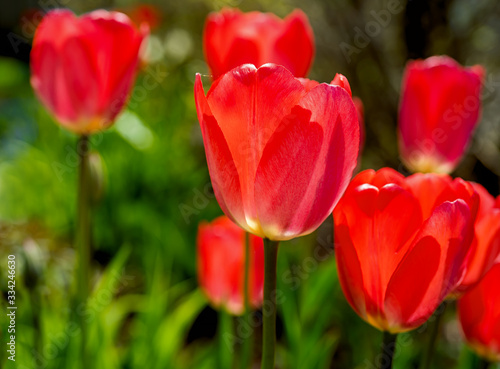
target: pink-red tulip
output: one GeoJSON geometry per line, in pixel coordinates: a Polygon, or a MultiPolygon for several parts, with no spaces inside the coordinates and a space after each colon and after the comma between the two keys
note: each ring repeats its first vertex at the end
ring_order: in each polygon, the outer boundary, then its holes
{"type": "Polygon", "coordinates": [[[436,56],[423,60],[409,61],[403,78],[399,117],[399,147],[402,160],[413,172],[440,172],[449,173],[457,166],[467,147],[473,131],[479,120],[481,109],[481,103],[480,92],[484,71],[481,66],[466,68],[461,67],[456,61],[446,56],[436,56]]]}
{"type": "Polygon", "coordinates": [[[283,65],[296,77],[305,77],[311,65],[314,54],[314,39],[312,30],[306,15],[301,10],[296,10],[283,19],[278,18],[275,14],[257,12],[243,13],[237,9],[224,9],[219,12],[210,14],[207,18],[203,35],[203,40],[205,56],[214,79],[234,68],[243,64],[253,64],[258,67],[267,63],[272,63],[283,65]]]}
{"type": "MultiPolygon", "coordinates": [[[[244,312],[244,281],[245,259],[245,232],[225,216],[221,216],[210,223],[203,222],[199,226],[197,244],[198,279],[201,288],[214,306],[223,308],[232,314],[239,315],[244,312]]],[[[249,284],[248,288],[249,294],[249,302],[252,307],[257,308],[261,306],[263,299],[264,265],[263,240],[257,236],[250,235],[250,253],[249,284]]]]}
{"type": "Polygon", "coordinates": [[[125,14],[100,10],[78,17],[68,10],[59,9],[49,12],[43,19],[36,31],[31,54],[31,83],[39,99],[64,127],[79,134],[88,134],[105,128],[112,124],[116,116],[123,108],[134,82],[139,56],[139,50],[147,30],[138,30],[125,14]]]}
{"type": "Polygon", "coordinates": [[[500,281],[500,264],[497,264],[485,275],[481,282],[463,296],[458,302],[458,315],[462,330],[467,341],[476,353],[490,361],[500,361],[500,295],[499,291],[500,281]]]}
{"type": "Polygon", "coordinates": [[[216,197],[225,214],[243,228],[253,234],[276,241],[289,239],[310,233],[316,229],[330,213],[347,186],[355,167],[359,146],[359,126],[356,111],[350,95],[341,87],[322,83],[308,90],[284,67],[272,64],[267,64],[257,69],[252,65],[243,65],[225,74],[214,82],[206,97],[200,75],[196,75],[195,94],[198,117],[201,126],[209,170],[216,197]]]}
{"type": "MultiPolygon", "coordinates": [[[[347,79],[344,75],[337,73],[334,78],[329,84],[339,86],[345,89],[349,94],[352,97],[355,108],[356,108],[359,126],[360,132],[360,146],[358,156],[358,166],[359,166],[365,139],[364,114],[364,107],[361,99],[355,96],[352,96],[352,91],[349,83],[347,79]]],[[[319,85],[319,82],[305,78],[299,78],[299,79],[306,89],[309,90],[319,85]]]]}
{"type": "Polygon", "coordinates": [[[376,172],[372,170],[363,171],[354,178],[334,211],[336,258],[341,285],[348,302],[363,319],[378,329],[395,333],[411,330],[425,322],[463,276],[473,234],[473,214],[477,206],[478,198],[470,184],[460,180],[454,182],[450,185],[446,194],[441,194],[440,201],[422,201],[419,191],[423,186],[414,186],[412,177],[406,178],[388,167],[376,172]]]}

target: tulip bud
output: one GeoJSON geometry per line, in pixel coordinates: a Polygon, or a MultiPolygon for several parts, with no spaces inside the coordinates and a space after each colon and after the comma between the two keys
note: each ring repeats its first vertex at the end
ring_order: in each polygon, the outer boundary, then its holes
{"type": "MultiPolygon", "coordinates": [[[[202,222],[199,226],[197,242],[198,278],[200,286],[208,298],[215,307],[222,307],[232,314],[239,315],[244,312],[244,282],[245,260],[245,232],[226,217],[222,216],[209,223],[202,222]]],[[[264,263],[263,240],[255,236],[249,236],[250,255],[249,284],[248,288],[250,305],[257,309],[263,302],[264,263]]]]}
{"type": "Polygon", "coordinates": [[[77,17],[70,11],[65,9],[56,9],[46,14],[36,31],[31,54],[31,83],[37,96],[62,126],[78,134],[89,134],[109,127],[124,106],[133,85],[138,64],[140,47],[147,33],[147,29],[138,30],[125,14],[99,10],[77,17]]]}
{"type": "Polygon", "coordinates": [[[479,120],[481,109],[481,84],[483,79],[484,71],[480,65],[469,68],[462,67],[454,60],[446,56],[435,56],[424,60],[413,61],[408,63],[402,83],[399,117],[399,146],[401,158],[407,167],[416,172],[439,172],[448,173],[454,170],[463,156],[471,138],[473,131],[479,120]]]}
{"type": "Polygon", "coordinates": [[[267,63],[283,64],[295,77],[305,77],[312,63],[314,52],[314,39],[313,32],[306,15],[301,10],[295,10],[283,20],[271,13],[252,12],[244,13],[237,9],[223,9],[222,11],[210,14],[207,18],[203,34],[203,43],[206,60],[214,79],[234,68],[243,64],[254,64],[257,68],[267,63]]]}

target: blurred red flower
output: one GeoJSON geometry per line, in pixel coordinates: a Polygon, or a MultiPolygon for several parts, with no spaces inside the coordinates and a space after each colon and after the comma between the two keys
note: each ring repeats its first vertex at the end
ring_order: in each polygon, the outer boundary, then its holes
{"type": "Polygon", "coordinates": [[[449,183],[446,192],[435,197],[437,201],[426,199],[421,196],[426,183],[425,178],[411,177],[406,178],[388,167],[378,171],[370,170],[363,171],[354,178],[334,211],[336,258],[341,285],[347,300],[360,317],[378,329],[395,333],[411,330],[424,323],[448,294],[460,281],[465,269],[473,236],[473,218],[478,206],[478,197],[470,184],[459,179],[449,183]]]}
{"type": "Polygon", "coordinates": [[[488,360],[493,361],[500,361],[500,295],[499,291],[500,281],[500,264],[496,264],[484,277],[480,283],[462,297],[458,302],[458,315],[464,336],[469,344],[476,353],[488,360]]]}
{"type": "Polygon", "coordinates": [[[161,9],[156,6],[152,4],[138,4],[129,8],[119,9],[117,10],[128,15],[135,24],[140,27],[144,22],[148,25],[150,30],[155,30],[160,26],[162,19],[162,14],[161,9]]]}
{"type": "Polygon", "coordinates": [[[248,63],[258,67],[266,63],[272,63],[283,65],[296,77],[305,77],[312,63],[314,52],[314,39],[313,32],[306,15],[301,10],[295,10],[283,20],[271,13],[252,12],[244,13],[237,9],[224,9],[219,12],[211,13],[207,18],[203,34],[203,41],[205,57],[214,79],[240,65],[248,63]]]}
{"type": "Polygon", "coordinates": [[[205,98],[200,74],[196,76],[195,91],[196,104],[204,142],[208,165],[216,197],[225,214],[250,233],[273,240],[285,240],[307,234],[315,230],[330,213],[347,186],[355,167],[359,146],[359,125],[355,108],[350,96],[343,88],[322,83],[308,90],[284,67],[272,64],[267,64],[257,69],[252,65],[243,65],[225,74],[214,82],[205,98]]]}
{"type": "Polygon", "coordinates": [[[446,56],[435,56],[424,60],[412,61],[408,63],[402,83],[399,118],[399,147],[402,160],[413,172],[440,172],[449,173],[457,166],[467,147],[473,131],[479,120],[481,108],[481,85],[485,70],[480,66],[475,66],[468,68],[463,68],[454,60],[446,56]]]}
{"type": "Polygon", "coordinates": [[[147,33],[146,29],[138,30],[125,14],[97,10],[77,18],[70,10],[59,9],[50,12],[45,16],[36,31],[31,54],[31,83],[39,99],[65,128],[77,133],[88,134],[108,127],[122,109],[133,85],[138,63],[139,49],[147,33]]]}
{"type": "MultiPolygon", "coordinates": [[[[244,312],[244,281],[245,259],[245,232],[224,215],[209,223],[203,222],[199,225],[197,241],[197,249],[198,278],[200,286],[208,298],[215,307],[222,307],[232,314],[239,315],[244,312]]],[[[262,304],[263,298],[264,266],[263,239],[250,235],[250,242],[249,299],[251,306],[258,309],[262,304]]]]}

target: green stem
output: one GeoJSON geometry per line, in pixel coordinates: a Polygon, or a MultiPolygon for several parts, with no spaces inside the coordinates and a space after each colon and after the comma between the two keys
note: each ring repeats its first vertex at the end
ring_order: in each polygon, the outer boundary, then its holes
{"type": "MultiPolygon", "coordinates": [[[[245,232],[245,255],[244,278],[244,304],[245,312],[244,321],[251,327],[251,320],[252,310],[250,304],[250,280],[249,282],[250,260],[251,257],[250,252],[250,234],[247,232],[245,232]]],[[[252,360],[253,344],[253,329],[248,337],[243,337],[244,341],[243,343],[241,356],[240,367],[242,369],[248,369],[250,365],[252,360]]]]}
{"type": "Polygon", "coordinates": [[[235,356],[233,355],[234,348],[232,316],[228,312],[223,309],[222,308],[219,312],[218,342],[219,346],[219,361],[218,368],[223,369],[227,369],[231,368],[231,357],[235,356]]]}
{"type": "Polygon", "coordinates": [[[396,347],[397,334],[394,334],[384,331],[383,336],[382,348],[380,357],[378,361],[378,369],[392,369],[393,359],[396,347]]]}
{"type": "MultiPolygon", "coordinates": [[[[32,309],[32,314],[34,334],[34,349],[38,354],[42,355],[43,343],[40,314],[41,314],[41,308],[40,295],[36,286],[30,290],[30,301],[32,309]]],[[[39,360],[35,360],[35,368],[41,368],[41,364],[39,360]]]]}
{"type": "Polygon", "coordinates": [[[446,306],[445,301],[437,310],[433,315],[434,320],[429,323],[430,327],[430,331],[429,338],[426,348],[423,354],[423,358],[421,362],[420,369],[429,369],[431,366],[432,359],[437,339],[440,329],[442,318],[444,314],[447,304],[446,306]]]}
{"type": "Polygon", "coordinates": [[[90,286],[90,224],[91,220],[90,201],[90,179],[89,156],[89,137],[86,135],[81,135],[77,144],[77,150],[79,157],[79,167],[77,217],[76,242],[78,254],[78,272],[77,311],[81,332],[81,346],[82,364],[84,368],[90,368],[89,358],[87,352],[88,330],[87,323],[83,314],[89,294],[90,286]]]}
{"type": "Polygon", "coordinates": [[[276,300],[277,263],[278,247],[280,241],[272,241],[268,239],[264,239],[264,268],[265,272],[264,279],[264,296],[263,319],[263,337],[262,358],[261,369],[274,369],[276,337],[276,315],[277,311],[276,300]],[[266,304],[269,306],[270,310],[266,312],[266,304]]]}

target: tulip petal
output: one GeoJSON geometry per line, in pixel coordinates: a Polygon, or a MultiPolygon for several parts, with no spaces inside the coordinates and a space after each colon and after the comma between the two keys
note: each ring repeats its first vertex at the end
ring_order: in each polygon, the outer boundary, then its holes
{"type": "Polygon", "coordinates": [[[430,236],[424,236],[418,240],[409,254],[403,261],[400,268],[394,274],[387,288],[384,305],[385,305],[385,312],[391,326],[395,327],[399,330],[404,330],[424,323],[437,307],[444,296],[439,293],[442,286],[439,284],[434,287],[440,290],[433,295],[433,300],[430,298],[427,304],[423,303],[424,297],[429,289],[433,289],[432,284],[438,270],[441,259],[441,247],[434,237],[430,236]],[[414,313],[417,309],[418,314],[414,313]]]}
{"type": "Polygon", "coordinates": [[[103,85],[99,108],[100,113],[107,112],[105,119],[112,121],[121,110],[129,94],[137,70],[139,50],[145,37],[145,32],[138,32],[128,17],[118,12],[94,11],[81,18],[81,23],[87,23],[89,28],[94,28],[95,34],[87,33],[85,39],[89,48],[96,53],[102,53],[104,49],[109,56],[109,58],[101,58],[97,76],[103,85]],[[125,45],[121,40],[129,40],[125,45]]]}
{"type": "Polygon", "coordinates": [[[391,168],[384,167],[377,171],[370,169],[365,170],[359,173],[354,177],[350,183],[348,188],[346,191],[346,196],[349,191],[354,190],[361,185],[368,184],[375,187],[379,189],[389,183],[397,185],[404,188],[405,186],[405,177],[400,173],[391,168]]]}
{"type": "Polygon", "coordinates": [[[457,291],[458,293],[463,292],[469,289],[479,282],[484,275],[490,270],[493,265],[499,262],[500,252],[500,209],[492,209],[489,213],[484,215],[477,223],[475,227],[475,238],[470,261],[469,261],[466,274],[457,291]]]}
{"type": "Polygon", "coordinates": [[[77,109],[76,114],[80,119],[84,117],[87,118],[81,123],[86,123],[85,120],[94,118],[94,116],[99,110],[98,106],[102,103],[102,99],[99,95],[99,87],[101,84],[99,80],[99,72],[94,62],[95,57],[94,50],[89,49],[88,45],[79,38],[71,38],[64,44],[65,52],[57,56],[60,58],[62,78],[66,84],[67,98],[71,100],[71,105],[77,109]]]}
{"type": "Polygon", "coordinates": [[[427,320],[441,302],[462,278],[472,235],[472,225],[469,208],[463,200],[457,200],[453,202],[446,202],[436,207],[430,218],[426,220],[416,237],[408,253],[399,265],[391,278],[386,291],[385,302],[386,315],[391,317],[393,325],[410,329],[415,327],[427,320]]]}
{"type": "Polygon", "coordinates": [[[198,273],[200,285],[215,306],[226,305],[230,311],[236,314],[241,314],[243,307],[241,290],[239,285],[242,283],[241,273],[242,261],[242,250],[241,246],[244,241],[244,233],[227,218],[221,217],[210,224],[204,223],[200,224],[197,243],[198,245],[198,273]],[[222,273],[221,271],[221,265],[225,265],[222,273]]]}
{"type": "Polygon", "coordinates": [[[333,85],[337,85],[345,89],[349,94],[352,98],[352,92],[350,86],[350,85],[347,79],[344,75],[337,73],[334,78],[331,82],[330,84],[333,85]]]}
{"type": "MultiPolygon", "coordinates": [[[[65,70],[68,66],[72,66],[72,60],[61,59],[61,50],[69,43],[77,42],[80,32],[80,24],[74,14],[68,10],[59,9],[48,13],[41,22],[36,33],[31,54],[31,69],[32,73],[31,82],[34,89],[42,102],[55,113],[56,117],[63,123],[72,122],[78,119],[78,112],[73,102],[74,92],[67,80],[65,70]]],[[[78,67],[82,67],[85,75],[87,70],[85,60],[76,60],[78,67]]],[[[92,89],[92,81],[90,81],[90,89],[92,89]]]]}
{"type": "Polygon", "coordinates": [[[367,318],[363,275],[359,259],[355,248],[352,242],[348,226],[345,225],[346,222],[344,214],[339,214],[337,219],[335,219],[336,225],[334,234],[335,240],[335,255],[340,283],[345,296],[352,308],[363,318],[367,318]]]}
{"type": "Polygon", "coordinates": [[[464,335],[472,349],[481,356],[491,361],[500,361],[500,295],[498,292],[498,287],[500,283],[500,265],[495,265],[483,278],[480,283],[458,300],[458,316],[464,335]]]}
{"type": "MultiPolygon", "coordinates": [[[[257,236],[250,235],[250,247],[251,267],[249,275],[249,279],[251,282],[249,290],[251,299],[251,305],[257,308],[262,305],[263,297],[264,275],[264,256],[263,239],[257,236]]],[[[242,287],[242,296],[244,291],[242,287]]]]}
{"type": "MultiPolygon", "coordinates": [[[[356,187],[348,192],[339,203],[334,212],[334,218],[336,226],[335,235],[338,227],[344,225],[351,229],[350,239],[349,243],[355,245],[365,285],[366,311],[371,323],[375,325],[384,314],[384,297],[387,284],[411,243],[412,237],[422,223],[418,201],[410,193],[399,186],[394,184],[388,184],[379,189],[367,183],[356,187]],[[338,218],[343,219],[344,224],[338,222],[338,218]],[[399,227],[393,227],[396,222],[399,227]],[[403,207],[405,212],[401,213],[403,207]]],[[[379,326],[380,330],[387,327],[379,326]]]]}
{"type": "Polygon", "coordinates": [[[258,167],[255,182],[256,209],[260,223],[266,225],[264,232],[268,238],[288,239],[309,233],[318,227],[332,211],[348,184],[355,166],[359,147],[359,127],[354,106],[347,92],[340,87],[321,84],[311,90],[292,111],[292,117],[284,119],[267,144],[258,167]]]}
{"type": "MultiPolygon", "coordinates": [[[[222,306],[233,314],[238,315],[244,312],[244,276],[245,254],[245,232],[225,216],[221,216],[210,223],[202,222],[199,226],[197,240],[197,264],[198,278],[200,286],[214,306],[218,307],[222,306]]],[[[249,286],[249,293],[251,305],[257,309],[261,306],[263,299],[264,256],[262,239],[252,235],[250,239],[249,249],[250,253],[249,286]]]]}
{"type": "Polygon", "coordinates": [[[304,87],[291,73],[281,66],[269,64],[257,69],[251,65],[242,66],[225,74],[214,83],[207,96],[209,106],[223,133],[236,166],[242,187],[241,191],[244,202],[244,210],[247,221],[254,228],[253,233],[261,236],[258,223],[254,195],[254,185],[257,166],[265,146],[278,126],[291,111],[305,93],[304,87]]]}
{"type": "Polygon", "coordinates": [[[312,29],[305,14],[300,10],[296,10],[289,15],[285,19],[286,26],[283,31],[282,35],[277,39],[275,48],[276,52],[274,63],[283,65],[296,77],[306,76],[312,63],[314,55],[314,38],[312,29]],[[295,51],[300,49],[300,53],[295,51]]]}
{"type": "Polygon", "coordinates": [[[311,112],[296,106],[292,111],[293,118],[285,117],[283,123],[269,141],[258,167],[255,184],[255,191],[257,214],[260,223],[267,238],[274,239],[288,239],[293,238],[300,234],[303,229],[292,226],[292,219],[297,216],[308,217],[308,213],[302,214],[298,213],[308,187],[316,180],[313,174],[323,141],[323,131],[320,125],[309,121],[311,112]]]}
{"type": "Polygon", "coordinates": [[[375,172],[369,183],[374,186],[380,189],[388,184],[394,184],[404,188],[406,187],[405,177],[400,173],[391,168],[382,168],[375,172]]]}
{"type": "Polygon", "coordinates": [[[415,196],[419,199],[424,220],[430,217],[435,206],[438,205],[437,200],[440,195],[447,190],[452,180],[447,174],[433,174],[417,173],[407,177],[406,182],[415,196]]]}
{"type": "Polygon", "coordinates": [[[211,111],[204,93],[200,75],[197,73],[195,85],[195,97],[199,120],[203,136],[208,166],[215,195],[222,209],[227,216],[244,228],[246,223],[243,211],[243,205],[240,182],[237,170],[232,156],[223,133],[218,124],[211,111]]]}
{"type": "MultiPolygon", "coordinates": [[[[236,37],[231,45],[231,52],[227,54],[225,58],[223,63],[228,70],[230,70],[244,64],[248,64],[259,65],[260,58],[259,55],[259,50],[258,46],[255,41],[250,39],[246,39],[242,37],[236,37]]],[[[217,78],[218,74],[213,76],[217,78]]]]}

